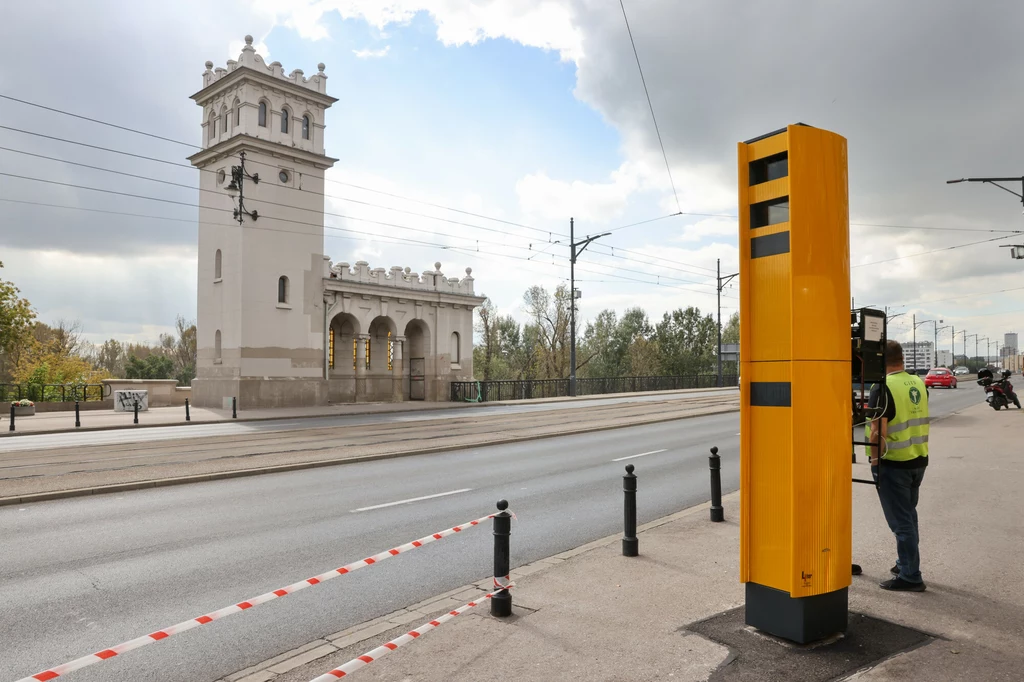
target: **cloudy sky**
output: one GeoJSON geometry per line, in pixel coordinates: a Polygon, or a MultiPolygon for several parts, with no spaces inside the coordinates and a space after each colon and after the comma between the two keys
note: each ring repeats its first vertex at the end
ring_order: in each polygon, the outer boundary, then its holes
{"type": "MultiPolygon", "coordinates": [[[[838,132],[849,140],[854,295],[858,304],[894,307],[896,334],[908,337],[912,313],[995,339],[1018,328],[1024,308],[1023,264],[999,245],[1024,241],[1020,200],[987,184],[946,185],[947,178],[1024,174],[1020,81],[1022,4],[1011,2],[848,2],[814,0],[773,3],[710,0],[624,0],[676,188],[673,193],[619,4],[608,0],[184,0],[175,3],[50,0],[7,7],[0,34],[6,68],[0,71],[0,93],[187,143],[163,142],[0,98],[0,188],[0,261],[44,319],[79,318],[90,338],[152,339],[172,326],[176,314],[195,315],[196,174],[184,160],[200,142],[201,111],[188,97],[200,88],[203,63],[236,58],[248,32],[265,58],[311,73],[325,61],[329,92],[341,100],[327,113],[327,153],[341,160],[329,174],[326,251],[334,260],[426,270],[437,260],[451,277],[472,266],[478,287],[503,310],[521,316],[521,292],[535,282],[551,287],[568,278],[566,236],[571,215],[581,235],[614,230],[582,256],[577,273],[585,319],[602,309],[641,305],[654,317],[687,304],[713,310],[715,260],[729,273],[736,269],[736,142],[799,121],[838,132]],[[69,144],[65,139],[160,159],[165,163],[69,144]],[[387,243],[366,233],[437,244],[387,243]],[[143,177],[120,176],[67,162],[113,169],[143,177]],[[615,228],[680,212],[684,214],[619,230],[615,228]],[[73,184],[146,197],[89,191],[73,184]]],[[[736,309],[736,287],[725,291],[723,316],[736,309]]]]}

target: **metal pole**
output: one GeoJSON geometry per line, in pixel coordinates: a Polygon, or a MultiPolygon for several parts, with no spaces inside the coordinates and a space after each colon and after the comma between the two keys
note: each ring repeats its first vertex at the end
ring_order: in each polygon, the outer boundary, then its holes
{"type": "Polygon", "coordinates": [[[232,418],[235,419],[237,418],[237,397],[233,397],[232,400],[232,418]]]}
{"type": "Polygon", "coordinates": [[[916,314],[912,314],[913,338],[913,369],[916,373],[917,348],[916,341],[916,330],[917,326],[916,319],[916,314]]]}
{"type": "Polygon", "coordinates": [[[631,464],[625,466],[626,473],[623,477],[624,505],[624,535],[622,541],[622,556],[633,557],[638,556],[638,539],[636,535],[636,524],[637,520],[636,507],[637,478],[634,473],[635,466],[631,464]]]}
{"type": "Polygon", "coordinates": [[[190,409],[189,398],[185,398],[185,420],[186,422],[190,421],[190,409]]]}
{"type": "Polygon", "coordinates": [[[15,405],[12,403],[10,407],[10,418],[9,431],[15,431],[15,405]]]}
{"type": "Polygon", "coordinates": [[[134,403],[134,424],[138,424],[139,422],[138,418],[139,406],[138,399],[136,399],[134,403]]]}
{"type": "Polygon", "coordinates": [[[75,428],[81,427],[80,418],[80,413],[79,402],[77,399],[75,402],[75,428]]]}
{"type": "MultiPolygon", "coordinates": [[[[505,500],[498,500],[497,505],[499,513],[494,516],[493,523],[494,549],[494,575],[496,585],[508,583],[510,570],[510,547],[511,515],[507,510],[509,503],[505,500]]],[[[512,598],[508,589],[502,589],[491,597],[491,615],[497,617],[507,617],[512,615],[512,598]]]]}
{"type": "Polygon", "coordinates": [[[721,463],[717,447],[711,447],[710,452],[709,461],[711,492],[710,520],[713,522],[720,522],[724,521],[724,509],[721,503],[721,463]]]}
{"type": "Polygon", "coordinates": [[[718,331],[717,338],[717,387],[723,387],[722,376],[722,338],[721,315],[721,297],[722,285],[721,278],[720,259],[716,259],[716,268],[717,272],[716,279],[717,301],[717,327],[718,331]]]}
{"type": "Polygon", "coordinates": [[[570,358],[569,396],[576,397],[576,345],[575,332],[576,328],[575,311],[576,305],[574,277],[574,268],[576,260],[576,246],[574,238],[574,218],[570,217],[570,224],[570,321],[571,321],[570,358]]]}

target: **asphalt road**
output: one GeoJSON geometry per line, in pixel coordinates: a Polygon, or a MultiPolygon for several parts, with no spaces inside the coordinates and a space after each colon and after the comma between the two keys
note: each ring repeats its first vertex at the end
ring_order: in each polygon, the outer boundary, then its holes
{"type": "Polygon", "coordinates": [[[404,412],[257,421],[183,425],[97,431],[18,435],[0,438],[0,453],[68,447],[164,441],[219,436],[247,435],[280,431],[291,431],[342,426],[387,424],[447,419],[462,419],[477,416],[496,416],[548,411],[574,410],[607,405],[664,401],[668,399],[705,396],[737,395],[735,387],[687,394],[642,394],[582,400],[493,405],[455,409],[444,409],[404,412]]]}
{"type": "MultiPolygon", "coordinates": [[[[638,513],[641,524],[708,499],[707,453],[713,444],[722,450],[724,490],[733,491],[738,485],[738,414],[732,413],[616,430],[423,456],[127,493],[0,508],[0,680],[14,679],[274,589],[490,512],[498,498],[507,498],[517,515],[511,540],[514,567],[621,531],[621,477],[625,463],[635,464],[639,478],[638,513]]],[[[68,675],[68,680],[115,682],[144,679],[171,682],[210,682],[307,642],[489,575],[492,556],[490,530],[477,527],[407,554],[68,675]]],[[[933,391],[932,414],[938,417],[982,400],[981,390],[933,391]]]]}

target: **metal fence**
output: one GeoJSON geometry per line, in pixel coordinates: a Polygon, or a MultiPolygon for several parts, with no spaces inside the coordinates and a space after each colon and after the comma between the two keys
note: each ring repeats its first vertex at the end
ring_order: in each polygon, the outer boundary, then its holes
{"type": "Polygon", "coordinates": [[[0,402],[4,402],[25,399],[35,402],[50,402],[99,401],[110,396],[110,388],[102,384],[7,384],[0,384],[0,402]]]}
{"type": "MultiPolygon", "coordinates": [[[[450,382],[450,399],[454,402],[485,402],[569,396],[569,379],[544,379],[540,380],[513,380],[450,382]]],[[[588,378],[577,378],[577,396],[702,388],[712,388],[718,386],[718,377],[714,373],[703,375],[588,378]]],[[[722,375],[722,386],[733,387],[738,386],[738,377],[734,375],[722,375]]]]}

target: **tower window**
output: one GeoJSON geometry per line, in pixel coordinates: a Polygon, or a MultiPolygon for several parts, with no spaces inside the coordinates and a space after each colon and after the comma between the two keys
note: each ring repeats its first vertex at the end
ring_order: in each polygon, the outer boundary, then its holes
{"type": "Polygon", "coordinates": [[[285,276],[281,276],[278,281],[278,303],[284,304],[288,303],[289,291],[289,279],[285,276]]]}
{"type": "Polygon", "coordinates": [[[214,142],[216,138],[217,131],[216,126],[216,120],[215,116],[213,112],[211,112],[209,117],[208,128],[208,138],[210,143],[214,142]]]}
{"type": "Polygon", "coordinates": [[[234,103],[233,107],[235,111],[235,123],[236,128],[240,125],[241,103],[237,98],[234,103]]]}
{"type": "Polygon", "coordinates": [[[303,116],[302,123],[302,138],[307,140],[310,139],[310,119],[308,115],[303,116]]]}
{"type": "Polygon", "coordinates": [[[267,106],[266,102],[262,101],[259,103],[258,116],[258,125],[261,127],[267,127],[267,106]]]}
{"type": "Polygon", "coordinates": [[[282,133],[287,134],[289,131],[289,119],[290,115],[287,108],[282,108],[281,115],[281,125],[280,129],[282,133]]]}
{"type": "Polygon", "coordinates": [[[456,364],[460,363],[460,338],[458,332],[453,332],[450,341],[450,351],[451,363],[456,364]]]}
{"type": "Polygon", "coordinates": [[[223,107],[221,112],[222,128],[222,132],[226,134],[228,132],[228,128],[229,118],[227,110],[223,107]]]}
{"type": "Polygon", "coordinates": [[[218,281],[222,279],[222,253],[220,249],[217,249],[215,255],[215,281],[218,281]]]}

